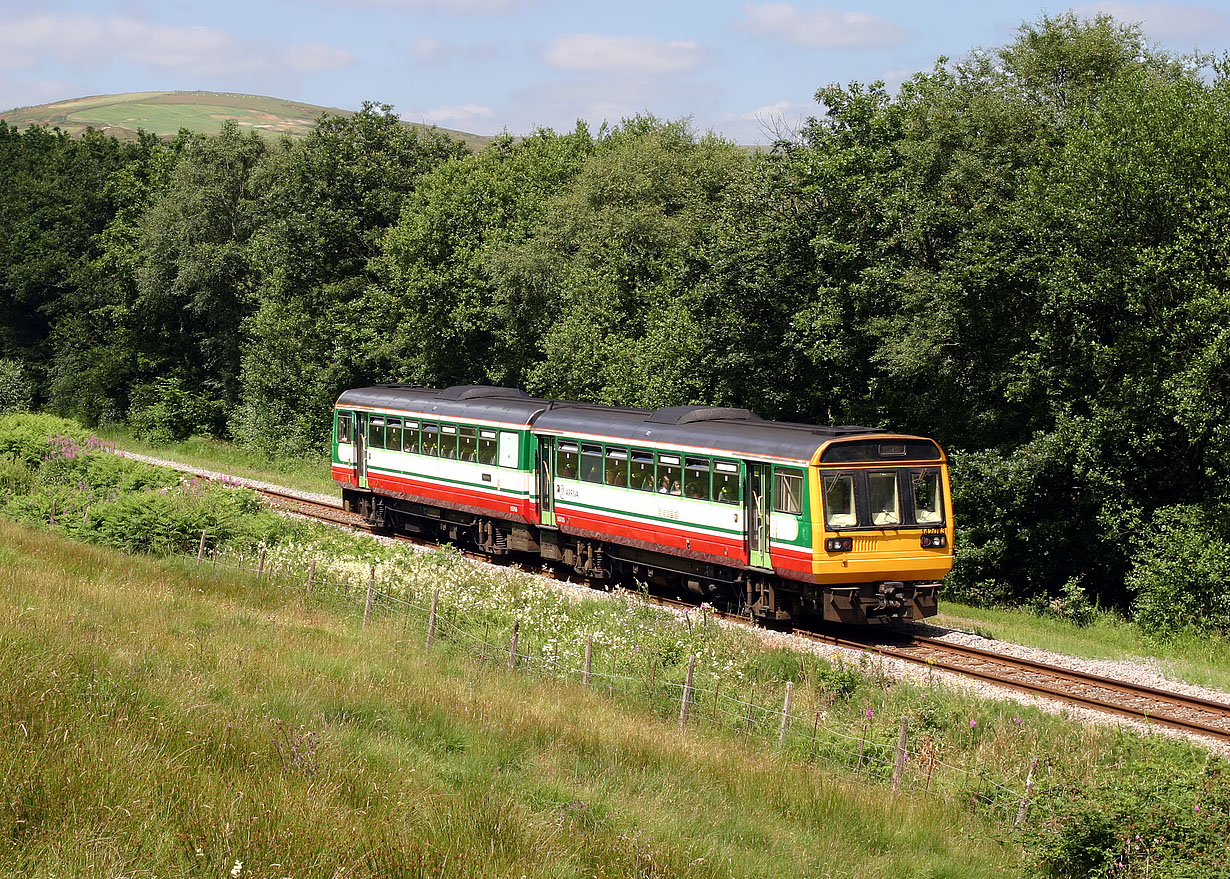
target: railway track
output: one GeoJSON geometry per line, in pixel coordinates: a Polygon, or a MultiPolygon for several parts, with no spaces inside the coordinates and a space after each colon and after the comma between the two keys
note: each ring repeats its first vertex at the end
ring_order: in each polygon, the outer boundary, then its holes
{"type": "MultiPolygon", "coordinates": [[[[795,628],[793,635],[810,641],[862,651],[966,677],[1073,706],[1182,731],[1230,745],[1230,704],[1186,695],[969,646],[918,635],[902,635],[899,639],[886,641],[878,630],[860,638],[795,628]]],[[[327,504],[305,499],[296,494],[275,489],[257,489],[276,507],[317,519],[362,530],[372,530],[360,516],[342,510],[340,504],[327,504]]],[[[691,609],[695,604],[662,596],[650,596],[650,600],[661,605],[691,609]]],[[[746,617],[715,610],[715,615],[730,621],[751,625],[746,617]]],[[[401,538],[417,545],[431,545],[413,538],[401,538]]],[[[471,557],[492,562],[487,556],[470,552],[471,557]]]]}

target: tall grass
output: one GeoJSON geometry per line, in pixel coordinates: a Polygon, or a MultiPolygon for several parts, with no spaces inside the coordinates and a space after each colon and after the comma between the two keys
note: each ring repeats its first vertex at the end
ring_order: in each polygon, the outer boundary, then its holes
{"type": "Polygon", "coordinates": [[[426,654],[397,618],[376,619],[364,630],[353,617],[304,608],[301,598],[243,575],[198,570],[173,560],[122,557],[0,521],[0,640],[6,660],[0,670],[0,769],[7,784],[0,816],[0,858],[8,875],[411,876],[974,876],[1011,874],[1015,856],[995,841],[995,826],[953,803],[893,794],[703,732],[682,733],[650,713],[615,705],[597,692],[503,672],[447,650],[426,654]]]}

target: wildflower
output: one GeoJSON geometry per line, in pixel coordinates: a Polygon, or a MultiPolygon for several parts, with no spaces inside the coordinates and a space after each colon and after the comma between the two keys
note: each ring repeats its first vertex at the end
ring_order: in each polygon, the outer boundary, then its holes
{"type": "Polygon", "coordinates": [[[234,865],[229,872],[232,877],[238,877],[241,873],[243,868],[243,864],[241,860],[236,860],[234,865]]]}
{"type": "Polygon", "coordinates": [[[874,714],[873,710],[869,708],[866,711],[866,716],[868,720],[872,719],[874,714]]]}
{"type": "Polygon", "coordinates": [[[975,719],[971,719],[970,721],[970,725],[971,729],[976,729],[977,725],[977,721],[975,719]]]}

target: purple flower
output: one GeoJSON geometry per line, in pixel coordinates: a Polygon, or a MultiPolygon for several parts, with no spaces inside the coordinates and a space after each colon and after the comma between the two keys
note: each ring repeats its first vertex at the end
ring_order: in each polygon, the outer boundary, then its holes
{"type": "Polygon", "coordinates": [[[971,719],[970,722],[971,729],[973,729],[977,727],[977,722],[975,719],[971,719]]]}

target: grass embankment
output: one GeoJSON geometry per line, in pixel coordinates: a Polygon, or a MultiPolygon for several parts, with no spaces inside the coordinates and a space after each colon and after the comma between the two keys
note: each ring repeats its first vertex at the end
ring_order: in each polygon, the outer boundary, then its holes
{"type": "Polygon", "coordinates": [[[478,876],[1000,876],[1015,872],[1010,853],[991,841],[995,827],[956,803],[896,794],[696,731],[685,734],[648,712],[630,710],[584,688],[497,671],[445,649],[427,653],[396,617],[362,622],[337,608],[305,609],[301,597],[241,573],[115,553],[0,520],[0,644],[0,768],[6,783],[0,815],[0,859],[7,875],[478,876]]]}
{"type": "MultiPolygon", "coordinates": [[[[1090,659],[1126,660],[1153,659],[1168,676],[1197,685],[1230,690],[1230,645],[1220,639],[1180,636],[1165,643],[1146,638],[1138,628],[1115,614],[1100,612],[1089,626],[1078,626],[1069,620],[1053,616],[1042,616],[1028,611],[971,607],[941,600],[941,613],[934,623],[977,632],[988,637],[1090,659]]],[[[339,487],[331,480],[328,459],[276,459],[231,443],[197,437],[167,446],[156,446],[133,438],[130,432],[114,428],[99,435],[124,450],[165,458],[220,472],[277,483],[304,490],[336,494],[339,487]]]]}
{"type": "Polygon", "coordinates": [[[134,437],[130,431],[119,426],[95,431],[99,438],[114,444],[118,449],[173,461],[234,476],[265,481],[300,490],[336,495],[340,495],[338,484],[332,480],[329,459],[323,456],[316,458],[276,458],[246,447],[216,439],[195,436],[183,441],[169,444],[153,444],[134,437]]]}

